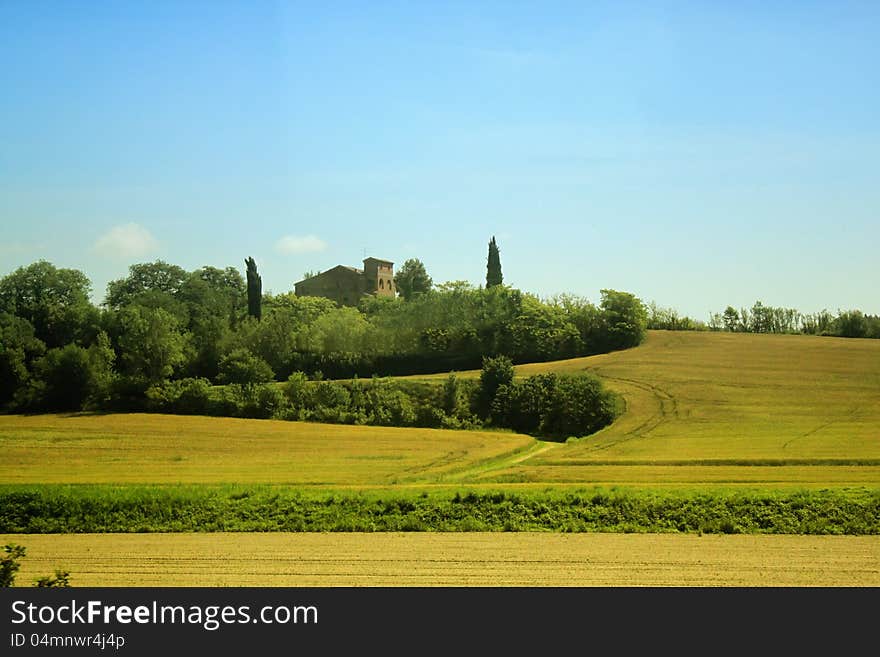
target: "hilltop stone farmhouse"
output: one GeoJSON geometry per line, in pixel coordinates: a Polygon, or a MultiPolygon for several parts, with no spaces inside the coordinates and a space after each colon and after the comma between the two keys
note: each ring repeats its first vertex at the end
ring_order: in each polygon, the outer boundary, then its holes
{"type": "Polygon", "coordinates": [[[393,298],[396,294],[394,283],[393,262],[371,257],[363,260],[363,269],[340,265],[295,283],[295,295],[300,296],[315,296],[324,297],[335,301],[342,306],[356,306],[363,297],[368,295],[393,298]]]}

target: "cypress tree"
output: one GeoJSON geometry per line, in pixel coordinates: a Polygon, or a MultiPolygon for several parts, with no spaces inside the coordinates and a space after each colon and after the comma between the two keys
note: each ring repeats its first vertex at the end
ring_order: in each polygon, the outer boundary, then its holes
{"type": "Polygon", "coordinates": [[[261,276],[258,274],[256,264],[252,257],[249,257],[245,260],[247,268],[246,276],[247,280],[248,314],[258,320],[261,320],[261,311],[262,289],[261,276]]]}
{"type": "Polygon", "coordinates": [[[501,285],[503,280],[500,259],[500,253],[495,240],[494,235],[489,242],[487,269],[486,288],[498,285],[501,285]]]}

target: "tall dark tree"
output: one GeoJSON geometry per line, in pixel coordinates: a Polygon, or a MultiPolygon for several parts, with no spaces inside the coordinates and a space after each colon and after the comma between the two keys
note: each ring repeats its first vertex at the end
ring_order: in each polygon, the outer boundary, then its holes
{"type": "Polygon", "coordinates": [[[500,253],[495,240],[494,235],[489,242],[488,253],[487,269],[486,288],[501,285],[503,280],[500,259],[500,253]]]}
{"type": "Polygon", "coordinates": [[[433,280],[427,273],[425,266],[419,259],[408,259],[394,277],[395,285],[403,298],[408,301],[417,295],[429,292],[433,285],[433,280]]]}
{"type": "Polygon", "coordinates": [[[258,320],[262,319],[261,318],[262,288],[261,276],[258,274],[256,264],[252,257],[249,257],[245,260],[247,268],[246,276],[247,282],[248,314],[258,320]]]}

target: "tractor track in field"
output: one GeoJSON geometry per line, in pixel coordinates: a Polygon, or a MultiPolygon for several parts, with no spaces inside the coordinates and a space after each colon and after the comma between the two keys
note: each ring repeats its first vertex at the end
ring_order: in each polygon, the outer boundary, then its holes
{"type": "Polygon", "coordinates": [[[420,481],[433,483],[442,482],[462,482],[475,475],[482,475],[507,468],[530,459],[540,454],[557,447],[557,444],[536,441],[528,446],[476,463],[471,464],[459,470],[452,470],[440,473],[435,477],[420,481]]]}
{"type": "MultiPolygon", "coordinates": [[[[677,400],[672,394],[660,387],[646,382],[622,377],[611,376],[603,373],[597,368],[594,372],[603,379],[610,381],[616,381],[649,393],[653,396],[657,404],[657,410],[646,418],[641,424],[623,434],[618,438],[590,448],[585,451],[602,451],[626,441],[646,436],[672,418],[677,419],[681,417],[677,400]]],[[[622,419],[629,410],[629,403],[621,415],[622,419]]]]}
{"type": "Polygon", "coordinates": [[[790,439],[783,444],[782,449],[786,449],[793,443],[797,441],[808,437],[822,430],[841,422],[845,420],[851,420],[857,417],[860,410],[860,407],[853,407],[844,418],[838,418],[822,424],[798,436],[796,436],[790,439]]]}

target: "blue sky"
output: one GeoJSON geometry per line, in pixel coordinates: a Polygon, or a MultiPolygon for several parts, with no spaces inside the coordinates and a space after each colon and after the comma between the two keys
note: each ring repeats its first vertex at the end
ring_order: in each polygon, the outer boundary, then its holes
{"type": "Polygon", "coordinates": [[[807,311],[855,308],[880,315],[876,247],[880,242],[880,40],[876,39],[880,5],[875,2],[450,2],[426,3],[164,2],[49,2],[1,0],[0,10],[0,276],[41,258],[88,274],[99,302],[108,281],[125,275],[129,264],[161,259],[192,269],[203,265],[244,267],[245,257],[256,257],[266,291],[287,292],[305,271],[359,264],[365,253],[400,263],[417,256],[437,282],[460,279],[484,283],[487,241],[496,235],[506,283],[543,296],[570,291],[597,301],[602,288],[625,290],[703,320],[726,305],[749,306],[757,300],[807,311]]]}

